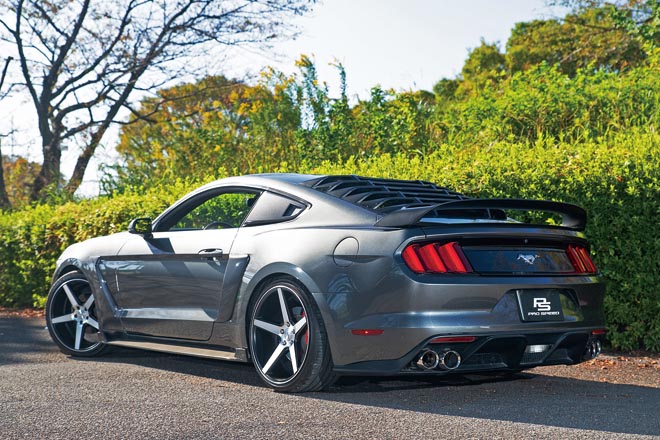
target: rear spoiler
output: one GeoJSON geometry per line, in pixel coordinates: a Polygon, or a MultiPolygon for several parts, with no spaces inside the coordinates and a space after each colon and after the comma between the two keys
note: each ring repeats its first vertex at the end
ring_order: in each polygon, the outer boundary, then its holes
{"type": "Polygon", "coordinates": [[[558,202],[538,200],[510,199],[466,199],[419,207],[403,208],[386,214],[376,222],[375,226],[388,227],[403,227],[415,224],[430,212],[465,210],[476,209],[504,209],[526,211],[539,211],[555,213],[562,216],[562,226],[570,229],[583,231],[586,225],[586,211],[581,207],[571,204],[558,202]]]}

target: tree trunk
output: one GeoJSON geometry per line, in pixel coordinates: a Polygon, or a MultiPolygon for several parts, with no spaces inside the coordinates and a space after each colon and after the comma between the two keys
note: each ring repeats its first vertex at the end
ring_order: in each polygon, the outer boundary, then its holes
{"type": "Polygon", "coordinates": [[[48,187],[54,184],[59,184],[60,174],[61,152],[59,143],[57,143],[54,136],[50,133],[47,134],[42,131],[42,141],[43,161],[41,169],[32,186],[31,197],[32,202],[44,197],[44,190],[48,187]]]}
{"type": "Polygon", "coordinates": [[[73,195],[82,182],[87,166],[102,138],[105,132],[105,129],[101,129],[93,135],[88,144],[78,158],[71,178],[65,187],[65,191],[69,194],[73,195]]]}
{"type": "MultiPolygon", "coordinates": [[[[0,210],[7,210],[11,208],[11,204],[9,200],[4,181],[4,174],[3,161],[1,147],[1,137],[0,140],[0,210]]],[[[4,83],[9,65],[12,60],[12,57],[7,57],[2,73],[0,76],[0,90],[1,92],[4,83]]]]}
{"type": "Polygon", "coordinates": [[[1,147],[1,142],[0,144],[0,210],[8,210],[11,208],[11,204],[7,194],[5,185],[4,180],[4,176],[3,161],[1,147]]]}

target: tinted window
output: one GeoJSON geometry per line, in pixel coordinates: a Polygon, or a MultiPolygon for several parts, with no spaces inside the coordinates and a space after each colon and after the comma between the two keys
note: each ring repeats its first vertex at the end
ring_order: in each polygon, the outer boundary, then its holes
{"type": "Polygon", "coordinates": [[[264,192],[256,203],[254,208],[250,213],[245,222],[246,226],[275,223],[291,220],[298,216],[307,206],[303,203],[284,196],[279,194],[268,192],[264,192]]]}
{"type": "Polygon", "coordinates": [[[233,191],[221,193],[211,192],[199,196],[184,205],[159,225],[159,230],[191,230],[235,228],[240,226],[252,207],[259,194],[247,191],[233,191]]]}

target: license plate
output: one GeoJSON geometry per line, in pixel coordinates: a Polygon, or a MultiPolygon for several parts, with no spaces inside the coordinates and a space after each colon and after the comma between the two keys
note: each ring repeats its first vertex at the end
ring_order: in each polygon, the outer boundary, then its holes
{"type": "Polygon", "coordinates": [[[518,291],[517,294],[523,321],[560,321],[564,319],[561,303],[560,292],[528,291],[518,291]]]}

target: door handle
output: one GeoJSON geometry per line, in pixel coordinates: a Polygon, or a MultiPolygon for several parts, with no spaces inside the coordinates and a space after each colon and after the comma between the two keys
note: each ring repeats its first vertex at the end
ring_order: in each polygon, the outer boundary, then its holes
{"type": "Polygon", "coordinates": [[[223,255],[223,250],[221,249],[213,248],[209,248],[207,249],[203,249],[198,252],[198,256],[199,254],[203,259],[210,260],[216,260],[217,262],[217,259],[222,257],[223,255]]]}

